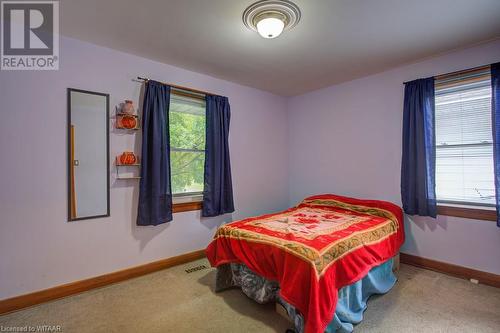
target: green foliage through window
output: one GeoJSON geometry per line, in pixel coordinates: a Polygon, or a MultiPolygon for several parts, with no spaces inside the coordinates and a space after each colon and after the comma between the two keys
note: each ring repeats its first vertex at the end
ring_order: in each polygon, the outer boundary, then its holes
{"type": "Polygon", "coordinates": [[[172,193],[175,194],[199,192],[203,192],[205,149],[205,126],[206,122],[205,111],[205,102],[172,95],[170,105],[169,118],[171,151],[170,155],[172,188],[172,193]]]}

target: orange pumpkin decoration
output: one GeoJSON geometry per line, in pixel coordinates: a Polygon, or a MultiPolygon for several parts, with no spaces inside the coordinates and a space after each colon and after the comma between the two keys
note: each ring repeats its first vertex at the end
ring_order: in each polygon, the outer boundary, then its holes
{"type": "Polygon", "coordinates": [[[124,128],[128,129],[132,129],[136,128],[137,122],[136,118],[132,116],[122,116],[121,119],[121,124],[124,128]]]}
{"type": "Polygon", "coordinates": [[[121,156],[120,157],[120,163],[126,165],[130,165],[136,163],[137,159],[134,153],[132,152],[123,152],[121,156]]]}

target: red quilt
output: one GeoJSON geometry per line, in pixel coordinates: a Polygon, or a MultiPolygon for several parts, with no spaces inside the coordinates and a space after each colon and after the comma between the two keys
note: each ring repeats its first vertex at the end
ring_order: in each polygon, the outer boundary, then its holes
{"type": "Polygon", "coordinates": [[[305,319],[305,333],[323,333],[335,312],[339,289],[357,281],[366,275],[369,270],[396,255],[404,240],[402,209],[389,202],[370,200],[362,200],[326,194],[307,198],[297,206],[280,213],[265,215],[246,219],[221,226],[205,251],[212,267],[231,262],[243,263],[256,273],[270,280],[278,281],[280,288],[280,296],[300,310],[305,319]]]}

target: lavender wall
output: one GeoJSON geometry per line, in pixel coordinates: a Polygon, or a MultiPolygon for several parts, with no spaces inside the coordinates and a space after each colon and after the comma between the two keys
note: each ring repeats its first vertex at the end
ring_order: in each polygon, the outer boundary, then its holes
{"type": "MultiPolygon", "coordinates": [[[[290,204],[294,204],[306,195],[328,192],[358,197],[388,200],[400,205],[400,182],[403,82],[417,78],[426,77],[500,61],[500,41],[455,52],[374,75],[291,98],[288,101],[289,141],[289,172],[290,204]]],[[[441,216],[436,220],[429,218],[408,218],[406,222],[406,240],[402,252],[500,274],[500,257],[498,253],[500,242],[500,229],[491,222],[441,216]]]]}
{"type": "MultiPolygon", "coordinates": [[[[0,150],[2,158],[0,180],[0,299],[14,296],[201,249],[207,245],[219,224],[229,220],[231,216],[201,220],[199,212],[176,213],[173,222],[155,227],[136,227],[137,182],[116,180],[111,166],[111,218],[67,223],[66,122],[66,88],[70,87],[110,93],[112,107],[126,99],[139,100],[140,84],[130,80],[139,75],[206,90],[229,97],[232,108],[230,143],[236,211],[231,218],[237,218],[284,209],[288,205],[287,140],[286,106],[284,98],[254,89],[71,39],[63,38],[61,46],[61,65],[59,71],[0,72],[0,150]]],[[[135,145],[134,137],[112,130],[110,136],[111,158],[135,145]]]]}
{"type": "MultiPolygon", "coordinates": [[[[0,72],[0,151],[2,158],[0,184],[0,299],[6,298],[205,248],[217,226],[225,221],[282,209],[311,194],[330,192],[361,197],[382,199],[400,203],[399,188],[403,81],[499,61],[500,41],[480,46],[288,99],[236,84],[64,37],[61,44],[61,70],[52,72],[0,72]],[[111,165],[111,218],[66,223],[67,188],[66,157],[66,88],[70,87],[110,93],[112,107],[126,99],[139,100],[140,84],[130,79],[140,75],[206,90],[229,97],[232,105],[231,148],[236,212],[230,216],[202,220],[197,212],[176,213],[173,222],[156,227],[135,227],[137,184],[132,181],[116,181],[111,165]]],[[[402,251],[409,253],[500,274],[500,261],[497,256],[500,234],[494,223],[447,217],[435,219],[419,218],[407,221],[407,240],[402,251]]],[[[112,129],[110,139],[112,157],[133,147],[138,151],[139,143],[132,137],[112,129]]]]}

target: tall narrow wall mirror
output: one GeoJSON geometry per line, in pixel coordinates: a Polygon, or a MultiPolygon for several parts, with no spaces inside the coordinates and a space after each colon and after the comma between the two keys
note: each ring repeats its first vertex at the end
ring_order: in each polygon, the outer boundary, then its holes
{"type": "Polygon", "coordinates": [[[67,91],[68,107],[68,220],[72,221],[110,216],[109,189],[109,94],[100,93],[69,88],[67,91]]]}

